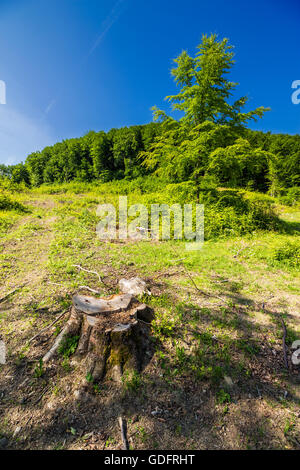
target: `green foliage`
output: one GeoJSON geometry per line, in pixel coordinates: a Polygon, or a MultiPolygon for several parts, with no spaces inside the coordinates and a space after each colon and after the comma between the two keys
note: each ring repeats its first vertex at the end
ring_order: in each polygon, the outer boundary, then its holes
{"type": "MultiPolygon", "coordinates": [[[[138,155],[140,151],[145,151],[158,133],[160,128],[159,124],[152,123],[142,126],[134,126],[111,130],[107,133],[101,131],[97,133],[92,131],[80,138],[69,139],[58,143],[51,147],[47,147],[40,152],[34,152],[27,157],[23,173],[23,180],[27,184],[29,180],[33,186],[52,183],[63,183],[73,181],[79,181],[90,182],[96,180],[102,183],[112,179],[135,178],[145,174],[145,169],[138,164],[138,155]]],[[[11,171],[3,169],[2,174],[6,177],[14,178],[11,171]]]]}
{"type": "Polygon", "coordinates": [[[140,154],[144,159],[143,164],[158,176],[172,182],[191,180],[197,191],[206,186],[220,186],[243,187],[256,190],[266,191],[277,177],[275,168],[276,156],[272,153],[259,148],[253,148],[247,139],[241,137],[241,132],[227,125],[222,125],[207,121],[192,128],[187,128],[177,123],[165,124],[165,132],[158,136],[149,151],[140,154]]]}
{"type": "Polygon", "coordinates": [[[15,211],[21,213],[28,212],[28,210],[25,206],[18,202],[3,194],[0,194],[0,211],[15,211]]]}
{"type": "Polygon", "coordinates": [[[28,171],[26,167],[23,163],[21,163],[11,167],[11,179],[12,183],[18,184],[22,184],[23,183],[27,186],[31,185],[30,184],[30,176],[28,171]]]}
{"type": "Polygon", "coordinates": [[[64,357],[65,358],[69,358],[76,350],[78,345],[79,337],[80,336],[65,336],[63,340],[58,349],[58,353],[64,357]]]}
{"type": "Polygon", "coordinates": [[[34,377],[37,378],[41,378],[44,374],[45,372],[42,359],[40,359],[38,363],[35,367],[34,372],[34,377]]]}
{"type": "Polygon", "coordinates": [[[262,107],[246,113],[241,111],[247,102],[247,98],[243,97],[231,104],[229,100],[237,84],[229,81],[226,77],[234,63],[232,48],[226,39],[218,41],[216,35],[203,36],[197,55],[192,59],[185,50],[175,61],[176,67],[171,71],[180,89],[180,93],[166,98],[173,104],[173,109],[184,113],[179,123],[167,116],[165,112],[153,108],[154,118],[162,121],[162,131],[155,139],[149,150],[141,153],[146,168],[169,181],[176,182],[192,179],[198,191],[202,179],[213,178],[217,184],[234,187],[243,187],[254,190],[266,191],[270,188],[271,193],[275,195],[281,187],[296,186],[300,181],[300,141],[299,136],[273,136],[248,130],[245,126],[249,120],[261,117],[267,109],[262,107]]]}
{"type": "Polygon", "coordinates": [[[279,200],[281,203],[286,205],[291,206],[297,205],[300,201],[300,187],[292,187],[285,190],[283,190],[280,195],[279,200]]]}
{"type": "MultiPolygon", "coordinates": [[[[0,192],[0,235],[7,232],[7,231],[20,216],[25,213],[30,211],[24,205],[5,194],[0,192]]],[[[7,192],[7,185],[6,190],[7,192]]],[[[0,186],[1,188],[1,183],[0,186]]]]}
{"type": "Polygon", "coordinates": [[[93,375],[89,372],[88,372],[86,376],[86,381],[89,383],[93,383],[94,379],[93,375]]]}
{"type": "Polygon", "coordinates": [[[284,430],[284,434],[285,436],[289,436],[292,432],[295,427],[295,420],[293,419],[287,419],[285,423],[284,430]]]}
{"type": "Polygon", "coordinates": [[[270,177],[269,173],[269,164],[275,158],[272,154],[261,149],[253,149],[248,141],[239,137],[233,145],[223,148],[219,147],[210,154],[209,162],[206,173],[214,175],[217,180],[221,184],[227,184],[232,187],[246,187],[250,185],[252,189],[264,190],[267,186],[267,181],[270,177]]]}
{"type": "Polygon", "coordinates": [[[94,392],[96,395],[100,395],[101,393],[101,389],[99,385],[100,384],[94,384],[93,387],[94,392]]]}
{"type": "Polygon", "coordinates": [[[238,349],[242,350],[246,355],[250,356],[250,357],[258,354],[260,350],[260,349],[257,343],[248,339],[247,340],[243,339],[239,339],[236,344],[238,349]]]}
{"type": "Polygon", "coordinates": [[[155,320],[152,323],[155,334],[160,338],[169,337],[173,335],[176,329],[178,323],[176,319],[171,317],[170,313],[162,312],[157,312],[155,320]]]}
{"type": "Polygon", "coordinates": [[[297,240],[293,241],[288,241],[279,247],[275,248],[273,252],[273,260],[285,265],[296,268],[300,268],[300,241],[297,240]]]}
{"type": "Polygon", "coordinates": [[[16,188],[21,185],[23,189],[30,185],[30,176],[28,171],[26,167],[23,163],[20,163],[15,165],[7,166],[3,164],[0,164],[0,187],[5,186],[10,187],[10,189],[16,188]]]}
{"type": "Polygon", "coordinates": [[[123,386],[126,391],[137,393],[140,388],[142,385],[142,379],[139,373],[135,370],[131,372],[125,372],[122,377],[123,386]]]}
{"type": "Polygon", "coordinates": [[[231,399],[230,394],[222,389],[220,389],[217,394],[217,402],[218,404],[222,404],[231,403],[231,399]]]}
{"type": "Polygon", "coordinates": [[[243,108],[247,102],[247,97],[242,97],[235,101],[232,105],[228,103],[228,99],[232,96],[237,84],[228,80],[226,76],[230,71],[234,63],[234,59],[233,46],[230,45],[227,37],[219,41],[215,34],[208,36],[203,34],[202,41],[197,47],[198,51],[194,58],[190,57],[185,50],[173,61],[176,65],[171,71],[176,83],[180,88],[180,92],[176,95],[166,97],[173,105],[173,109],[185,112],[181,122],[188,125],[196,126],[210,120],[215,123],[222,124],[228,123],[235,126],[243,125],[250,119],[254,119],[262,116],[266,109],[262,107],[247,113],[241,113],[241,108],[243,108]]]}
{"type": "Polygon", "coordinates": [[[221,236],[234,236],[243,235],[247,233],[252,233],[258,230],[279,230],[282,224],[274,211],[270,202],[266,200],[261,200],[257,198],[248,198],[244,193],[224,191],[223,194],[218,193],[214,194],[210,194],[210,203],[205,204],[205,239],[215,238],[221,236]]]}

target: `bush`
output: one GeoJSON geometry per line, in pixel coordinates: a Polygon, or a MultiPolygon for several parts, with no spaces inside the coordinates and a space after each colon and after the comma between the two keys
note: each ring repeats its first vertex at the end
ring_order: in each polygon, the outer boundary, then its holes
{"type": "Polygon", "coordinates": [[[6,215],[8,214],[1,214],[0,212],[0,235],[1,235],[7,231],[12,224],[12,220],[11,218],[6,215]]]}
{"type": "Polygon", "coordinates": [[[169,200],[165,202],[184,204],[185,203],[191,203],[196,201],[196,188],[192,181],[188,181],[183,183],[175,184],[170,184],[165,187],[164,193],[169,200]]]}
{"type": "MultiPolygon", "coordinates": [[[[91,183],[73,182],[60,185],[42,186],[33,191],[40,192],[73,194],[71,193],[91,194],[82,199],[81,203],[76,201],[75,205],[66,204],[57,211],[62,214],[70,215],[72,211],[77,218],[79,206],[88,208],[98,203],[112,203],[116,207],[118,216],[118,195],[128,195],[128,207],[136,203],[144,204],[150,213],[151,204],[182,204],[195,204],[199,197],[199,202],[205,206],[205,240],[220,237],[239,236],[259,230],[279,230],[282,224],[273,209],[274,199],[267,195],[252,193],[239,189],[216,188],[212,182],[206,182],[198,188],[192,180],[176,184],[170,184],[152,175],[151,176],[139,177],[134,180],[117,180],[104,183],[97,180],[91,183]]],[[[81,217],[84,222],[90,221],[91,224],[97,224],[97,219],[86,210],[81,217]]],[[[171,214],[171,238],[173,235],[173,218],[171,214]]],[[[194,209],[193,230],[196,223],[194,209]]]]}
{"type": "Polygon", "coordinates": [[[11,211],[22,212],[27,212],[28,210],[27,208],[18,202],[13,200],[7,196],[3,194],[1,195],[0,193],[0,210],[5,211],[11,211]]]}
{"type": "Polygon", "coordinates": [[[0,175],[0,190],[5,191],[9,191],[15,193],[27,192],[28,191],[28,187],[24,182],[18,183],[9,178],[1,177],[0,175]]]}
{"type": "Polygon", "coordinates": [[[279,230],[282,225],[269,202],[263,200],[247,199],[241,194],[233,196],[232,194],[224,194],[214,205],[205,205],[205,239],[221,236],[239,236],[259,230],[279,230]]]}
{"type": "Polygon", "coordinates": [[[283,245],[275,249],[272,256],[273,260],[288,266],[293,267],[300,268],[300,241],[288,241],[283,245]]]}
{"type": "Polygon", "coordinates": [[[300,201],[300,187],[292,187],[285,191],[284,192],[279,198],[279,202],[286,205],[291,206],[297,205],[300,201]]]}

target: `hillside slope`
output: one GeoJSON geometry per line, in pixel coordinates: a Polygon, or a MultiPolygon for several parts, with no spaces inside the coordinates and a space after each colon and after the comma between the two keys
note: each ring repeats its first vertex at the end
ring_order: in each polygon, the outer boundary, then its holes
{"type": "Polygon", "coordinates": [[[117,418],[122,413],[128,418],[128,435],[132,449],[296,449],[300,447],[299,400],[299,369],[290,363],[292,341],[300,338],[299,262],[296,257],[300,241],[298,229],[300,221],[300,209],[280,206],[281,215],[294,229],[294,233],[257,232],[239,237],[209,239],[200,252],[186,252],[181,241],[126,241],[103,242],[95,234],[97,204],[109,200],[110,196],[99,189],[95,192],[75,194],[71,190],[61,194],[48,194],[36,190],[12,195],[30,212],[2,211],[1,218],[10,221],[0,238],[0,299],[18,287],[16,291],[0,302],[0,334],[7,347],[7,363],[0,368],[0,442],[9,449],[120,449],[121,441],[117,418]],[[99,290],[106,296],[116,292],[119,278],[136,276],[147,280],[152,295],[142,299],[154,308],[156,318],[152,326],[153,343],[156,351],[145,369],[131,379],[125,377],[122,386],[111,382],[96,384],[87,382],[88,394],[78,397],[76,391],[79,379],[71,357],[61,357],[52,365],[44,367],[39,362],[66,320],[67,314],[32,342],[27,341],[70,307],[71,295],[84,285],[99,290]],[[290,370],[284,368],[282,341],[282,319],[287,327],[287,341],[290,370]],[[75,264],[100,274],[108,287],[100,284],[96,275],[77,270],[75,264]]]}

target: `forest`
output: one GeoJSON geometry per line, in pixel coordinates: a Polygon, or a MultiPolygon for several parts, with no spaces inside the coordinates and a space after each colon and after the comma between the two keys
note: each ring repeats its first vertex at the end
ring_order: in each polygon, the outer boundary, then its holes
{"type": "MultiPolygon", "coordinates": [[[[15,183],[23,183],[28,186],[39,186],[43,184],[62,183],[73,181],[89,182],[94,181],[104,182],[126,178],[131,179],[151,173],[150,169],[144,166],[141,157],[146,152],[167,132],[166,127],[160,123],[151,123],[144,125],[113,129],[106,133],[102,131],[98,132],[91,131],[83,137],[66,140],[29,155],[24,163],[10,166],[0,165],[0,174],[2,178],[8,178],[15,183]]],[[[208,121],[208,128],[204,126],[199,131],[199,136],[205,138],[207,131],[214,132],[213,146],[209,150],[208,158],[203,165],[202,176],[224,186],[241,187],[277,194],[295,194],[299,199],[300,173],[300,135],[295,135],[266,133],[247,129],[229,136],[230,130],[208,121]],[[251,167],[247,166],[251,159],[251,167]]],[[[191,179],[194,169],[191,162],[182,174],[172,174],[173,181],[187,181],[191,179]]],[[[181,145],[185,136],[178,136],[181,145]]],[[[173,126],[180,128],[180,124],[174,121],[173,126]]]]}
{"type": "MultiPolygon", "coordinates": [[[[95,181],[104,182],[122,179],[132,179],[152,173],[153,170],[143,165],[143,155],[151,150],[172,129],[177,132],[177,144],[182,145],[185,140],[185,135],[180,135],[180,122],[171,122],[168,127],[165,123],[151,123],[144,125],[98,132],[91,131],[83,137],[66,140],[29,155],[24,163],[10,166],[0,165],[0,174],[2,178],[8,178],[15,183],[23,183],[28,186],[39,186],[43,184],[64,183],[75,181],[88,182],[95,181]]],[[[299,194],[297,189],[300,185],[300,135],[295,135],[266,133],[249,129],[237,130],[232,134],[229,127],[207,121],[206,125],[197,129],[197,139],[205,139],[209,132],[214,139],[201,169],[201,176],[223,186],[240,187],[276,194],[290,193],[299,194]]],[[[190,180],[195,170],[195,163],[191,160],[187,162],[183,172],[169,175],[175,183],[190,180]]],[[[195,135],[189,135],[190,145],[197,145],[195,135]]]]}

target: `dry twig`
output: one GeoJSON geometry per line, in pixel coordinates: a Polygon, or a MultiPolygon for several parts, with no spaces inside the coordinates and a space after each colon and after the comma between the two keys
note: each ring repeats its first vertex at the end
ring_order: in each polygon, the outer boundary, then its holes
{"type": "Polygon", "coordinates": [[[46,393],[50,390],[50,386],[48,387],[46,387],[42,393],[34,403],[34,405],[37,405],[41,400],[46,393]]]}
{"type": "Polygon", "coordinates": [[[127,435],[127,425],[125,420],[121,417],[118,418],[118,419],[121,431],[121,435],[123,446],[123,450],[129,450],[129,445],[127,435]]]}
{"type": "Polygon", "coordinates": [[[1,303],[9,298],[9,297],[22,288],[27,284],[27,282],[17,287],[4,296],[5,297],[0,298],[0,303],[1,303]]]}
{"type": "Polygon", "coordinates": [[[69,310],[66,310],[60,315],[49,325],[43,329],[30,339],[28,340],[28,344],[30,343],[44,332],[46,331],[59,321],[68,311],[69,310]]]}
{"type": "Polygon", "coordinates": [[[79,286],[78,290],[79,289],[84,289],[89,291],[95,294],[101,294],[101,292],[91,288],[87,286],[79,286]]]}
{"type": "Polygon", "coordinates": [[[101,283],[103,284],[108,288],[110,287],[105,283],[101,277],[98,272],[94,271],[88,270],[84,268],[79,265],[73,265],[71,266],[76,267],[81,270],[88,273],[96,275],[101,283]]]}
{"type": "MultiPolygon", "coordinates": [[[[194,287],[201,295],[211,298],[216,298],[220,300],[226,305],[226,301],[222,298],[217,295],[210,294],[200,289],[199,288],[195,282],[191,275],[181,260],[179,264],[183,269],[186,274],[192,283],[194,287]]],[[[173,246],[173,251],[178,257],[178,254],[173,246]]]]}

